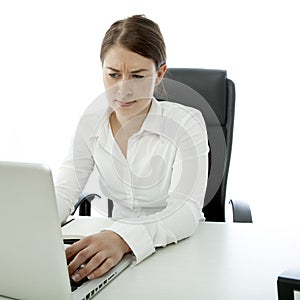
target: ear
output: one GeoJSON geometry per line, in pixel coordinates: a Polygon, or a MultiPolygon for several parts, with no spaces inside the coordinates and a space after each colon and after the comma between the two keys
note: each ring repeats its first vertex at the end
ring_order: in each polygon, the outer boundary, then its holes
{"type": "Polygon", "coordinates": [[[167,65],[165,64],[163,64],[159,69],[157,72],[157,76],[155,84],[156,86],[159,85],[164,76],[165,72],[166,74],[167,69],[167,65]]]}

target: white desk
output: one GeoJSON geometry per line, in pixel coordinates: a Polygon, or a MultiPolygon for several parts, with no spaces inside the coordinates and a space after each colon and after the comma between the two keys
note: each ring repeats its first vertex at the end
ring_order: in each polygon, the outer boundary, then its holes
{"type": "Polygon", "coordinates": [[[192,237],[178,243],[159,250],[153,255],[138,265],[129,267],[98,294],[92,299],[99,300],[112,300],[119,299],[144,300],[177,299],[191,300],[195,299],[212,300],[277,300],[277,288],[276,283],[278,275],[283,271],[292,267],[300,266],[300,242],[296,229],[292,232],[282,229],[276,229],[266,226],[259,226],[252,224],[203,223],[192,237]]]}
{"type": "Polygon", "coordinates": [[[300,240],[296,235],[296,231],[292,234],[285,230],[275,230],[270,227],[251,224],[227,224],[205,223],[200,225],[194,236],[179,243],[159,250],[152,256],[137,266],[130,267],[94,298],[99,300],[118,299],[144,300],[163,299],[183,299],[190,300],[194,299],[213,300],[277,300],[277,276],[286,269],[300,265],[300,240]]]}

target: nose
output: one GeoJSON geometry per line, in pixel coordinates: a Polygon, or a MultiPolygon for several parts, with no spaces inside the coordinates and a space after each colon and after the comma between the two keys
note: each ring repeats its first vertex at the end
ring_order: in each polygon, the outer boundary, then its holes
{"type": "Polygon", "coordinates": [[[130,80],[122,79],[124,80],[120,80],[118,84],[118,91],[117,91],[119,95],[122,99],[125,99],[133,96],[133,88],[131,82],[130,84],[130,80]]]}

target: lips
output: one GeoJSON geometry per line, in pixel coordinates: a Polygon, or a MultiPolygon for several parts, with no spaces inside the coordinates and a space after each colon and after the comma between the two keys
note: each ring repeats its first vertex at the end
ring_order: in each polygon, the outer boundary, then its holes
{"type": "Polygon", "coordinates": [[[137,101],[124,102],[116,100],[115,101],[122,107],[129,107],[135,103],[137,101]]]}

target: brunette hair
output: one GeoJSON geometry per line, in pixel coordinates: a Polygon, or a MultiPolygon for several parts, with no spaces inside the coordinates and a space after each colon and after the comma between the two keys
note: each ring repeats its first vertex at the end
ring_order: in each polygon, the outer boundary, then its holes
{"type": "Polygon", "coordinates": [[[153,60],[157,69],[157,70],[166,63],[166,49],[163,37],[159,27],[156,23],[142,15],[135,15],[125,19],[114,22],[107,31],[103,39],[101,47],[100,56],[102,63],[107,52],[113,45],[117,45],[122,46],[131,51],[153,60]]]}

